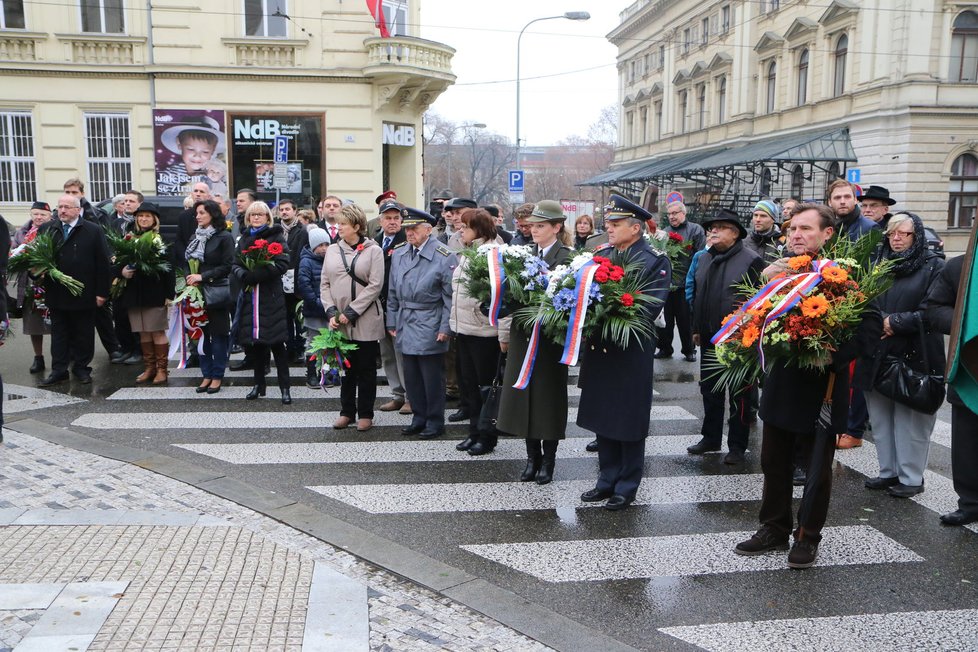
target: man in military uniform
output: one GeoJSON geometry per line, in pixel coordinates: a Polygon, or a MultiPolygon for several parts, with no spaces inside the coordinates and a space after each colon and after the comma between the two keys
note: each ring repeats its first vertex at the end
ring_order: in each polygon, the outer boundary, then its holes
{"type": "Polygon", "coordinates": [[[449,345],[449,323],[452,295],[452,274],[457,262],[456,255],[431,235],[436,219],[420,209],[406,208],[401,215],[407,243],[393,254],[387,303],[386,323],[390,335],[395,338],[395,347],[403,356],[404,383],[413,416],[411,424],[402,430],[403,435],[417,435],[424,440],[444,435],[445,388],[444,355],[449,345]]]}
{"type": "MultiPolygon", "coordinates": [[[[653,374],[654,336],[632,339],[625,349],[594,335],[583,342],[583,359],[579,384],[582,391],[576,425],[596,433],[598,442],[599,476],[594,488],[582,494],[581,501],[595,502],[607,499],[605,508],[614,511],[624,509],[633,502],[642,477],[645,453],[645,441],[649,433],[653,374]]],[[[672,276],[669,258],[652,250],[643,237],[646,220],[651,218],[651,213],[623,197],[613,194],[604,218],[610,246],[597,251],[617,265],[641,265],[640,269],[632,272],[641,278],[642,293],[657,300],[643,314],[649,331],[653,332],[653,323],[669,293],[672,276]]]]}

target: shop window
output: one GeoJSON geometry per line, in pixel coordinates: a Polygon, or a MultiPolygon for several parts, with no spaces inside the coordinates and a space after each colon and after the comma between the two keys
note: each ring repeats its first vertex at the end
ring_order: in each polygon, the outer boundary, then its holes
{"type": "Polygon", "coordinates": [[[0,0],[0,29],[25,29],[25,16],[23,0],[0,0]]]}
{"type": "Polygon", "coordinates": [[[245,35],[256,37],[277,37],[281,38],[287,36],[287,26],[286,22],[287,10],[286,0],[244,0],[245,35]]]}
{"type": "Polygon", "coordinates": [[[133,187],[129,116],[122,114],[84,114],[87,167],[91,199],[95,201],[110,198],[133,187]]]}
{"type": "Polygon", "coordinates": [[[804,49],[799,56],[797,74],[797,106],[803,106],[807,101],[808,72],[809,68],[809,49],[804,49]]]}
{"type": "Polygon", "coordinates": [[[970,228],[974,222],[978,208],[978,157],[972,154],[964,154],[956,158],[952,166],[949,194],[948,228],[970,228]]]}
{"type": "Polygon", "coordinates": [[[120,34],[125,32],[125,25],[123,5],[123,0],[80,0],[82,31],[92,33],[120,34]]]}
{"type": "Polygon", "coordinates": [[[34,151],[32,115],[26,112],[0,112],[0,202],[23,203],[33,202],[38,196],[36,181],[36,165],[34,151]]]}
{"type": "Polygon", "coordinates": [[[846,72],[846,66],[849,40],[847,34],[842,34],[837,40],[833,55],[834,61],[833,92],[834,97],[840,96],[845,92],[846,72]]]}
{"type": "Polygon", "coordinates": [[[956,18],[953,24],[951,50],[951,57],[949,77],[951,82],[975,83],[978,79],[978,13],[971,11],[965,11],[956,18]]]}

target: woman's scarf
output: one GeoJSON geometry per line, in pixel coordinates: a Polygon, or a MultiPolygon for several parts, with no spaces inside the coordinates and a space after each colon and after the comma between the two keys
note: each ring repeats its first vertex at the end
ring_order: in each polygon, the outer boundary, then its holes
{"type": "Polygon", "coordinates": [[[258,234],[269,227],[265,224],[259,227],[249,227],[249,234],[253,236],[258,234]]]}
{"type": "Polygon", "coordinates": [[[914,236],[912,245],[906,250],[902,252],[896,252],[891,249],[889,239],[884,240],[882,252],[882,258],[894,261],[893,270],[896,277],[907,277],[921,268],[927,253],[927,242],[922,221],[919,216],[913,213],[904,213],[911,219],[914,229],[914,236]]]}
{"type": "Polygon", "coordinates": [[[216,229],[212,225],[207,227],[197,227],[195,234],[195,238],[188,244],[185,255],[186,260],[195,259],[203,261],[205,252],[205,246],[207,241],[216,233],[216,229]]]}

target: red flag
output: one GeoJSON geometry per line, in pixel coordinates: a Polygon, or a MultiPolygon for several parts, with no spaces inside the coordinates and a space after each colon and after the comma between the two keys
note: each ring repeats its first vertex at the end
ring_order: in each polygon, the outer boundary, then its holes
{"type": "Polygon", "coordinates": [[[368,8],[375,21],[375,25],[378,29],[382,37],[389,38],[391,35],[387,26],[382,7],[382,0],[365,0],[368,8]]]}

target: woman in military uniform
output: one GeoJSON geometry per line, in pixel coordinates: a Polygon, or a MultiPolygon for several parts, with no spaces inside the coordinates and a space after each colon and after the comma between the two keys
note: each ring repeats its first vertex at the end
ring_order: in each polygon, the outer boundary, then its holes
{"type": "MultiPolygon", "coordinates": [[[[556,452],[560,440],[564,439],[567,420],[567,367],[559,362],[563,347],[541,337],[533,371],[528,387],[522,390],[514,389],[529,343],[529,334],[514,321],[511,326],[509,349],[504,375],[503,389],[496,430],[526,438],[527,464],[519,479],[525,482],[534,480],[539,484],[548,484],[553,478],[556,452]]],[[[568,245],[569,236],[564,230],[565,216],[558,201],[545,200],[538,203],[527,220],[530,224],[533,241],[534,254],[542,258],[550,269],[569,262],[574,252],[568,245]]]]}

